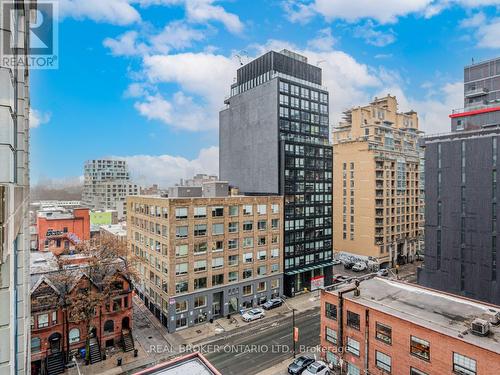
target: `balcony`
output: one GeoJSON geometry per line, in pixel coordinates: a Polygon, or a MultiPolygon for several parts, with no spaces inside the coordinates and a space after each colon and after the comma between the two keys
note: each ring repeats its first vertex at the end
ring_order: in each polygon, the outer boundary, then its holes
{"type": "MultiPolygon", "coordinates": [[[[450,117],[461,117],[466,115],[470,112],[474,112],[478,111],[485,112],[492,112],[498,110],[500,110],[500,100],[496,100],[491,102],[485,102],[473,106],[469,106],[465,108],[461,108],[452,110],[452,115],[451,113],[450,117]]],[[[474,114],[476,113],[472,113],[470,114],[474,114]]]]}
{"type": "Polygon", "coordinates": [[[485,95],[490,91],[486,88],[474,88],[476,89],[472,89],[465,92],[465,97],[468,98],[476,97],[485,95]]]}

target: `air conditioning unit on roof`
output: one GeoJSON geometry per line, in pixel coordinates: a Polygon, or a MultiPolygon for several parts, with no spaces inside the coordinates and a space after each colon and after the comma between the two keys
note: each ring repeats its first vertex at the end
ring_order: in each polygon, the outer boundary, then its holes
{"type": "Polygon", "coordinates": [[[488,321],[481,319],[475,319],[471,324],[471,332],[476,335],[483,336],[484,336],[488,335],[490,328],[490,324],[488,321]]]}

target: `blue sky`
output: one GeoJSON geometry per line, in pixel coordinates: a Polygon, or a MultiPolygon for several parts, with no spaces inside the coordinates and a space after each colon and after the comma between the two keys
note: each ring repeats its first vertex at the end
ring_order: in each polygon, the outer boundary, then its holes
{"type": "Polygon", "coordinates": [[[109,156],[123,157],[128,161],[134,178],[142,184],[159,183],[164,186],[199,172],[216,173],[218,149],[217,119],[241,58],[245,62],[270,49],[290,48],[307,56],[311,64],[318,64],[323,69],[324,83],[330,90],[331,127],[336,124],[342,111],[352,106],[365,104],[375,95],[396,94],[402,110],[414,109],[420,114],[420,128],[429,133],[448,131],[450,109],[462,106],[463,65],[500,55],[500,0],[254,0],[250,1],[178,0],[60,0],[59,70],[33,70],[31,77],[32,129],[31,138],[32,182],[53,180],[68,182],[82,174],[83,162],[88,159],[109,156]]]}

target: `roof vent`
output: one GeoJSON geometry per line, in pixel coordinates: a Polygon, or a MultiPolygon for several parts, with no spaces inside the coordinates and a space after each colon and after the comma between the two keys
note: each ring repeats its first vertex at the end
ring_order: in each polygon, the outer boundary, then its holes
{"type": "Polygon", "coordinates": [[[498,312],[497,312],[493,315],[492,316],[490,320],[490,323],[495,326],[500,325],[500,311],[498,312]]]}
{"type": "Polygon", "coordinates": [[[490,327],[490,323],[488,321],[481,319],[475,319],[471,324],[471,332],[476,335],[483,336],[484,336],[488,335],[490,327]]]}

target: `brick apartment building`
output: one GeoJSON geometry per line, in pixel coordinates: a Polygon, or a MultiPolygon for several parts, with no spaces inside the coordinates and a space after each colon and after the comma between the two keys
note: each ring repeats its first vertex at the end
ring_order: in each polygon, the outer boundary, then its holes
{"type": "Polygon", "coordinates": [[[139,295],[145,304],[170,332],[236,313],[245,308],[250,308],[282,294],[283,273],[281,243],[284,234],[281,224],[283,212],[283,198],[279,196],[256,196],[228,195],[228,182],[209,182],[200,187],[176,187],[167,198],[145,196],[129,197],[127,226],[129,250],[139,258],[138,271],[142,278],[136,286],[139,295]]]}
{"type": "Polygon", "coordinates": [[[323,357],[338,371],[342,368],[344,374],[355,375],[359,374],[436,375],[448,374],[483,375],[500,374],[500,306],[480,302],[418,286],[384,278],[373,278],[359,283],[327,288],[321,292],[321,344],[323,357]]]}
{"type": "Polygon", "coordinates": [[[57,256],[72,249],[81,241],[90,240],[90,216],[88,208],[75,208],[71,210],[65,209],[57,209],[45,211],[39,211],[37,215],[38,247],[38,251],[51,251],[57,256]]]}
{"type": "Polygon", "coordinates": [[[95,276],[91,278],[87,275],[85,264],[81,256],[61,256],[59,260],[50,252],[32,252],[31,260],[31,375],[44,374],[51,375],[63,373],[66,360],[71,359],[74,354],[79,359],[81,355],[80,349],[85,349],[88,341],[90,363],[100,362],[106,347],[120,346],[127,351],[133,349],[134,345],[131,331],[132,327],[132,298],[130,281],[120,273],[120,264],[118,261],[115,267],[109,267],[110,272],[114,272],[116,277],[111,292],[111,300],[103,305],[101,309],[96,312],[88,331],[86,322],[72,320],[70,310],[63,308],[64,300],[72,300],[75,294],[81,293],[89,288],[100,288],[102,278],[95,276]],[[61,269],[63,262],[65,266],[61,269]]]}

